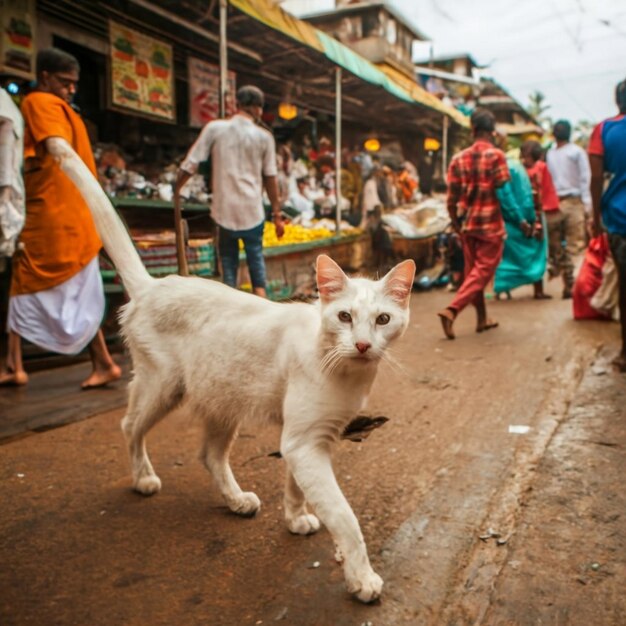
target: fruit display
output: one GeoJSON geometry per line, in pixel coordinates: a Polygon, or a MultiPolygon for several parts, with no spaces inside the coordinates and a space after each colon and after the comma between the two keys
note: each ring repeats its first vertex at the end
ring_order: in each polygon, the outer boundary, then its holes
{"type": "Polygon", "coordinates": [[[285,231],[282,237],[277,239],[275,225],[270,222],[266,222],[264,227],[263,244],[264,247],[269,247],[285,245],[289,245],[329,238],[334,236],[334,232],[326,228],[307,228],[303,226],[289,223],[285,225],[285,231]]]}
{"type": "MultiPolygon", "coordinates": [[[[316,223],[313,227],[308,228],[301,225],[289,223],[285,224],[285,230],[283,236],[279,239],[276,234],[275,225],[271,222],[266,222],[264,226],[263,243],[263,248],[301,244],[316,241],[332,238],[336,236],[335,231],[328,228],[320,222],[316,223]]],[[[356,228],[346,229],[342,228],[341,236],[358,234],[363,232],[356,228]]],[[[240,239],[239,246],[243,251],[243,243],[240,239]]]]}

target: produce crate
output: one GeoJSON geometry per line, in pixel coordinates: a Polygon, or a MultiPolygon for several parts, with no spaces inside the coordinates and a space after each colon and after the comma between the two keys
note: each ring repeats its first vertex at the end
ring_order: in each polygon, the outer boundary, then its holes
{"type": "MultiPolygon", "coordinates": [[[[266,290],[268,298],[273,301],[280,301],[287,300],[294,294],[294,287],[279,279],[275,279],[267,281],[266,290]]],[[[252,291],[251,283],[247,282],[240,285],[240,289],[249,293],[253,292],[252,291]]]]}
{"type": "MultiPolygon", "coordinates": [[[[176,247],[172,245],[150,245],[136,242],[136,247],[143,263],[151,276],[160,277],[177,273],[178,269],[177,264],[176,247]]],[[[216,259],[215,248],[212,242],[195,243],[191,240],[186,250],[186,256],[190,274],[205,277],[215,276],[216,271],[216,259]]],[[[104,283],[114,283],[119,282],[117,272],[107,256],[100,254],[100,268],[104,283]]]]}

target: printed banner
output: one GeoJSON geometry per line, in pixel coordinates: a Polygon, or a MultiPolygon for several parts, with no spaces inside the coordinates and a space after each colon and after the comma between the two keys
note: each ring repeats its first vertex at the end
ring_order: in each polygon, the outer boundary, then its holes
{"type": "Polygon", "coordinates": [[[173,55],[171,46],[111,21],[109,21],[109,30],[111,50],[110,57],[111,105],[175,122],[173,55]]]}
{"type": "MultiPolygon", "coordinates": [[[[219,67],[196,58],[188,57],[189,94],[189,126],[194,127],[201,127],[213,120],[219,118],[219,67]]],[[[226,117],[233,115],[236,111],[235,103],[236,87],[236,72],[229,71],[227,77],[227,90],[225,102],[226,117]]]]}
{"type": "Polygon", "coordinates": [[[0,72],[33,80],[35,76],[35,0],[0,0],[0,72]]]}

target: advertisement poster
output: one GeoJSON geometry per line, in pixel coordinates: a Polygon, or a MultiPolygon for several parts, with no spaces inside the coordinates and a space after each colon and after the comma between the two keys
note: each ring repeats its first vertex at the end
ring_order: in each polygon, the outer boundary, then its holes
{"type": "Polygon", "coordinates": [[[166,44],[111,21],[109,21],[109,30],[111,49],[110,57],[111,103],[114,107],[120,107],[139,113],[175,122],[173,59],[172,47],[166,44]]]}
{"type": "Polygon", "coordinates": [[[0,0],[0,71],[15,76],[28,79],[34,79],[35,75],[35,4],[34,0],[0,0]]]}
{"type": "MultiPolygon", "coordinates": [[[[188,62],[189,88],[189,126],[194,127],[202,127],[208,122],[219,118],[219,67],[198,59],[189,57],[188,62]]],[[[227,79],[226,108],[226,117],[232,116],[236,111],[235,103],[236,87],[236,74],[229,70],[227,79]]]]}

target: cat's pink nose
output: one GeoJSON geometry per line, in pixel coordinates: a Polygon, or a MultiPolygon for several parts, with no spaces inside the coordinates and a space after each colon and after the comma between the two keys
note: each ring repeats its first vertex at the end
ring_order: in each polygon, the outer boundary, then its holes
{"type": "Polygon", "coordinates": [[[371,344],[367,342],[358,342],[355,344],[358,351],[362,354],[364,354],[371,346],[371,344]]]}

